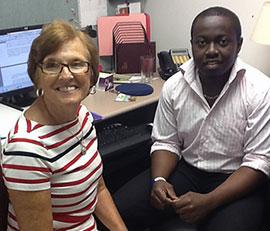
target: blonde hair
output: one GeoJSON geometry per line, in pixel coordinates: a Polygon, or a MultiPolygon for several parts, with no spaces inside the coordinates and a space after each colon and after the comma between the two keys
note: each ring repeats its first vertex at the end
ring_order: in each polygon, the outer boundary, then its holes
{"type": "Polygon", "coordinates": [[[98,76],[98,54],[97,49],[93,43],[91,38],[86,33],[76,29],[73,25],[67,22],[59,20],[52,21],[53,22],[43,26],[41,34],[33,41],[30,52],[28,60],[28,73],[33,83],[36,85],[37,81],[36,70],[38,63],[42,63],[45,57],[54,52],[58,50],[61,46],[67,42],[78,38],[86,48],[88,50],[89,56],[90,69],[92,70],[91,81],[91,85],[94,85],[96,83],[98,76]]]}

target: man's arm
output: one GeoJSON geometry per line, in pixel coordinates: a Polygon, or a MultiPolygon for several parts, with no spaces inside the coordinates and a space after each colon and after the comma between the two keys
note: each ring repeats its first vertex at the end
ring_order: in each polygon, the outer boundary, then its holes
{"type": "Polygon", "coordinates": [[[100,220],[109,230],[116,231],[126,231],[127,229],[122,219],[119,214],[110,194],[107,188],[103,179],[102,177],[99,182],[98,189],[98,201],[96,206],[95,213],[100,220]]]}
{"type": "MultiPolygon", "coordinates": [[[[155,115],[153,126],[152,135],[153,144],[151,150],[152,153],[151,158],[151,167],[152,179],[158,177],[162,177],[167,179],[175,168],[180,158],[181,148],[183,144],[183,140],[180,139],[178,133],[178,124],[177,126],[175,107],[173,98],[171,94],[174,88],[177,81],[175,80],[171,82],[171,79],[164,83],[162,91],[159,100],[157,108],[155,115]]],[[[152,184],[151,198],[151,202],[154,207],[162,210],[171,199],[176,197],[175,192],[172,185],[167,182],[160,180],[157,181],[152,184]]],[[[177,74],[179,75],[182,73],[178,72],[177,74]]]]}
{"type": "MultiPolygon", "coordinates": [[[[177,164],[179,157],[175,154],[165,150],[158,150],[153,153],[151,157],[151,169],[152,179],[155,179],[157,177],[162,177],[166,179],[167,179],[175,168],[177,164]]],[[[157,180],[159,181],[153,182],[153,186],[151,194],[151,202],[154,207],[159,209],[163,209],[167,204],[171,200],[176,198],[175,192],[172,185],[167,182],[162,180],[157,180]]]]}
{"type": "Polygon", "coordinates": [[[233,173],[226,181],[214,190],[213,191],[209,193],[210,202],[211,202],[213,208],[215,208],[228,203],[242,197],[252,191],[256,188],[261,184],[267,180],[267,178],[265,174],[260,171],[258,171],[248,167],[241,167],[233,173]]]}
{"type": "Polygon", "coordinates": [[[8,191],[10,200],[14,208],[16,216],[17,221],[19,225],[19,231],[28,231],[30,230],[35,231],[53,231],[53,223],[51,203],[51,194],[50,190],[31,192],[13,190],[9,189],[8,191]]]}
{"type": "Polygon", "coordinates": [[[266,181],[267,178],[265,174],[261,172],[248,167],[241,167],[233,173],[230,177],[214,190],[206,194],[202,194],[191,192],[189,192],[181,196],[172,203],[176,211],[183,220],[189,223],[196,223],[201,220],[212,211],[216,208],[222,205],[227,204],[244,196],[253,190],[261,184],[266,181]]]}
{"type": "Polygon", "coordinates": [[[152,178],[153,178],[161,176],[167,179],[175,168],[178,162],[179,158],[177,155],[171,152],[164,150],[160,150],[153,152],[153,154],[151,156],[151,170],[152,178]]]}

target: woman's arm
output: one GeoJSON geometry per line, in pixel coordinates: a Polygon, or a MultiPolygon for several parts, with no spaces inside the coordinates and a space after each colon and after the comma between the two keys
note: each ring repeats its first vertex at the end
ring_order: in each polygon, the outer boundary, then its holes
{"type": "Polygon", "coordinates": [[[95,213],[96,215],[103,224],[112,231],[126,231],[127,229],[113,201],[109,191],[108,190],[102,177],[99,182],[98,189],[98,201],[96,206],[95,213]]]}
{"type": "Polygon", "coordinates": [[[14,208],[16,215],[17,223],[18,221],[20,231],[53,231],[53,223],[51,203],[51,194],[50,190],[38,191],[31,192],[25,191],[21,191],[13,190],[9,189],[8,191],[10,200],[14,208]]]}

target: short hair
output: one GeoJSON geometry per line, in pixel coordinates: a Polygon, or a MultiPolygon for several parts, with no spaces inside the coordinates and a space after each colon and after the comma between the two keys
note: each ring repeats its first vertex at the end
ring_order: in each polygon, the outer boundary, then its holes
{"type": "Polygon", "coordinates": [[[241,26],[240,21],[238,17],[235,13],[228,9],[227,8],[215,6],[216,7],[211,7],[206,9],[200,13],[196,16],[192,23],[191,30],[191,40],[193,37],[193,32],[195,24],[197,23],[199,19],[204,17],[211,16],[224,16],[230,19],[233,25],[236,36],[238,41],[242,40],[241,39],[241,26]]]}
{"type": "Polygon", "coordinates": [[[41,33],[33,42],[31,47],[29,56],[28,61],[28,73],[33,83],[36,85],[36,72],[37,64],[43,61],[45,57],[54,52],[58,50],[61,46],[67,42],[78,38],[86,48],[88,50],[90,67],[92,69],[91,84],[93,85],[97,82],[98,76],[98,52],[89,35],[82,31],[78,30],[71,24],[67,22],[60,20],[55,20],[48,24],[43,26],[41,33]]]}

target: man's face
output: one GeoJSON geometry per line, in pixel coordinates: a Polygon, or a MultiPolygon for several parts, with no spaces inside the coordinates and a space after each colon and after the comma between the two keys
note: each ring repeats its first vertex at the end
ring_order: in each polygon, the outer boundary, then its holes
{"type": "Polygon", "coordinates": [[[242,43],[242,39],[239,41],[237,41],[236,33],[233,26],[232,21],[228,17],[222,16],[208,16],[202,17],[195,23],[193,29],[191,45],[192,43],[192,51],[195,64],[199,71],[200,77],[208,77],[212,78],[219,77],[223,76],[229,73],[241,48],[242,43]]]}

